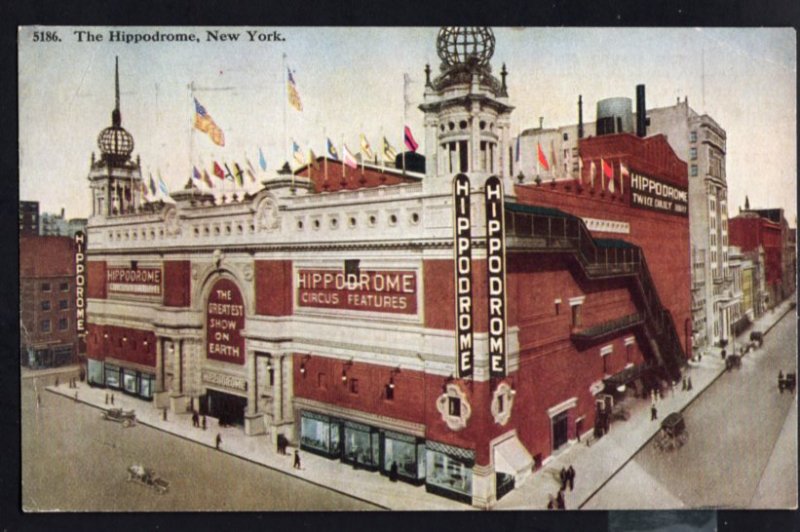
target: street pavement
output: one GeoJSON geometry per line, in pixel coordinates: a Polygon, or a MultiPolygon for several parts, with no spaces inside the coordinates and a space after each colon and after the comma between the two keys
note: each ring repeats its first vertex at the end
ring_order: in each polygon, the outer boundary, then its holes
{"type": "MultiPolygon", "coordinates": [[[[743,359],[741,368],[724,373],[682,413],[690,436],[684,447],[670,452],[661,452],[651,441],[583,507],[588,509],[663,508],[721,508],[744,509],[769,508],[795,508],[797,500],[796,396],[786,392],[780,394],[777,387],[778,372],[796,371],[796,323],[791,314],[778,322],[766,337],[763,347],[747,354],[743,359]]],[[[714,358],[719,358],[719,350],[715,350],[714,358]]]]}
{"type": "MultiPolygon", "coordinates": [[[[393,483],[377,473],[353,469],[342,463],[302,452],[302,469],[293,469],[291,456],[278,455],[267,436],[246,436],[239,427],[219,428],[211,417],[208,431],[192,427],[190,414],[172,415],[164,422],[153,404],[117,393],[115,406],[136,410],[139,426],[125,430],[117,423],[103,422],[100,430],[94,425],[67,423],[70,427],[82,427],[68,436],[79,441],[101,440],[106,447],[125,452],[148,467],[167,467],[164,477],[194,479],[181,489],[184,498],[155,506],[165,509],[271,509],[283,491],[286,505],[298,504],[311,509],[349,509],[350,505],[397,510],[470,510],[470,506],[427,493],[425,489],[400,482],[393,483]],[[312,487],[324,489],[318,497],[297,501],[295,486],[278,488],[275,480],[252,479],[251,489],[236,487],[245,471],[258,467],[276,473],[275,477],[292,477],[303,480],[301,492],[312,487]],[[196,481],[193,468],[209,475],[207,488],[227,502],[222,503],[206,498],[201,506],[190,494],[206,484],[196,481]],[[190,454],[203,451],[187,462],[173,463],[168,458],[190,454]],[[153,452],[136,454],[132,449],[147,448],[154,439],[164,443],[153,445],[153,452]],[[241,473],[231,474],[233,463],[249,465],[241,473]],[[214,450],[214,440],[218,432],[222,439],[221,451],[214,450]],[[129,440],[138,442],[129,451],[129,440]],[[240,504],[239,495],[250,502],[240,504]],[[228,495],[237,492],[237,498],[228,495]]],[[[614,422],[609,433],[589,446],[578,442],[552,457],[523,484],[496,503],[495,509],[545,509],[550,495],[559,491],[558,470],[571,464],[576,470],[575,490],[566,492],[567,508],[675,508],[683,506],[700,507],[696,500],[686,502],[687,494],[666,487],[655,479],[651,470],[632,459],[658,431],[661,423],[650,420],[650,402],[645,400],[633,400],[627,405],[631,413],[630,420],[614,422]],[[628,465],[637,497],[602,504],[601,489],[611,494],[615,478],[628,465]]],[[[726,372],[718,351],[690,363],[687,372],[693,383],[693,391],[681,391],[679,386],[657,404],[661,419],[670,412],[682,411],[726,372]]],[[[105,403],[106,390],[91,388],[81,383],[73,391],[63,380],[58,387],[48,386],[50,400],[60,402],[55,410],[60,412],[66,401],[71,407],[64,417],[71,418],[80,410],[100,419],[99,409],[110,408],[105,403]],[[78,402],[73,399],[77,390],[78,402]]],[[[766,330],[789,311],[789,302],[784,303],[758,320],[751,330],[766,330]]],[[[790,427],[782,431],[783,416],[774,435],[781,449],[796,449],[790,427]]],[[[97,463],[103,463],[103,447],[93,451],[91,461],[83,460],[84,473],[96,474],[97,463]]],[[[787,464],[779,457],[767,454],[763,460],[762,471],[783,470],[787,464]]],[[[149,493],[147,503],[112,503],[108,509],[154,509],[149,493]]],[[[729,374],[744,376],[766,348],[746,356],[742,370],[729,374]]],[[[748,501],[774,500],[766,483],[760,492],[751,490],[748,501]]],[[[26,436],[23,422],[23,480],[32,442],[26,436]]],[[[690,442],[704,440],[694,435],[712,433],[698,428],[692,431],[690,442]]],[[[113,474],[131,464],[116,458],[113,474]]],[[[734,396],[723,400],[731,406],[734,399],[740,403],[749,396],[734,396]]],[[[784,415],[794,401],[786,394],[784,415]]],[[[795,332],[794,320],[784,320],[795,332]]],[[[49,506],[36,501],[34,506],[45,509],[49,506]]],[[[747,456],[746,446],[740,449],[740,456],[747,456]]],[[[174,490],[159,500],[167,501],[174,490]]],[[[702,419],[692,426],[703,427],[702,419]]],[[[713,450],[715,441],[705,443],[713,450]]],[[[55,428],[60,433],[69,427],[55,428]]],[[[84,505],[94,499],[84,498],[84,505]]],[[[57,500],[50,507],[57,507],[57,500]]]]}

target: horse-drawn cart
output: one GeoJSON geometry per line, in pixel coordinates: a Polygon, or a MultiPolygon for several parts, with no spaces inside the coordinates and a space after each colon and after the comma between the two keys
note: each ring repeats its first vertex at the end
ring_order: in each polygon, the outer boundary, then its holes
{"type": "Polygon", "coordinates": [[[670,451],[682,447],[688,439],[688,432],[685,426],[684,420],[681,414],[676,412],[670,414],[662,421],[660,430],[655,439],[655,444],[658,449],[662,451],[670,451]]]}
{"type": "Polygon", "coordinates": [[[135,481],[147,486],[152,487],[160,494],[163,494],[167,492],[169,488],[169,482],[159,477],[150,469],[146,468],[139,464],[134,464],[128,468],[128,481],[135,481]]]}

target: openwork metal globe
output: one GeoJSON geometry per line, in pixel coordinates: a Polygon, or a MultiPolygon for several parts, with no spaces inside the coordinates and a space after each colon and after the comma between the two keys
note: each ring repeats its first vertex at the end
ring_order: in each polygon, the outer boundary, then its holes
{"type": "Polygon", "coordinates": [[[104,129],[98,137],[98,145],[103,155],[114,160],[127,160],[134,149],[134,142],[132,137],[124,128],[112,126],[104,129]]]}
{"type": "Polygon", "coordinates": [[[495,38],[490,28],[486,27],[442,27],[439,31],[437,38],[437,53],[441,60],[448,66],[453,66],[473,61],[478,65],[487,66],[494,52],[495,38]]]}

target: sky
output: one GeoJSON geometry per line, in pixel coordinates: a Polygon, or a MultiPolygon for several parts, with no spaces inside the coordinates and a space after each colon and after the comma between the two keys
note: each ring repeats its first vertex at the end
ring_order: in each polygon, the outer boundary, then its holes
{"type": "MultiPolygon", "coordinates": [[[[63,207],[67,218],[90,216],[91,204],[87,178],[92,151],[98,156],[97,135],[110,124],[114,101],[114,59],[119,56],[122,124],[133,136],[144,174],[161,175],[171,190],[184,186],[194,166],[210,169],[214,161],[244,162],[247,157],[257,167],[259,148],[265,154],[269,172],[283,165],[291,142],[322,155],[327,136],[341,149],[342,142],[357,152],[360,132],[365,134],[376,151],[384,134],[396,148],[402,147],[402,125],[408,124],[420,143],[423,137],[421,104],[427,63],[438,73],[437,28],[149,27],[30,27],[19,29],[20,200],[40,201],[40,212],[59,212],[63,207]],[[219,147],[193,126],[193,97],[198,99],[225,134],[225,147],[219,147]],[[113,29],[129,34],[194,34],[198,42],[108,42],[113,29]],[[298,111],[287,105],[284,64],[292,70],[304,110],[298,111]],[[239,40],[207,40],[212,29],[221,34],[239,34],[239,40]],[[250,39],[248,31],[267,36],[277,31],[282,41],[250,39]],[[404,73],[411,77],[405,96],[411,105],[404,105],[404,73]],[[88,42],[88,32],[104,40],[88,42]]],[[[496,75],[506,63],[513,135],[544,120],[544,128],[577,123],[577,95],[583,95],[585,121],[594,121],[597,100],[621,96],[635,100],[635,85],[646,84],[648,108],[670,106],[687,96],[691,108],[714,118],[727,132],[727,173],[730,216],[734,216],[747,195],[752,208],[784,208],[789,225],[796,226],[797,166],[796,137],[796,33],[789,28],[511,28],[492,28],[497,42],[491,64],[496,75]]]]}

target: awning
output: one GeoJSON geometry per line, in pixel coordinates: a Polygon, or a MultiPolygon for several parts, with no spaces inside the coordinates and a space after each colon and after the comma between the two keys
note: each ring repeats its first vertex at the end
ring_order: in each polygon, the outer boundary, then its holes
{"type": "Polygon", "coordinates": [[[494,462],[496,472],[501,472],[514,476],[516,486],[520,486],[530,474],[533,464],[533,460],[531,455],[515,435],[494,446],[494,462]]]}
{"type": "Polygon", "coordinates": [[[615,388],[619,386],[626,385],[638,378],[650,368],[643,364],[641,365],[636,365],[628,367],[618,373],[602,380],[607,387],[615,388]]]}

